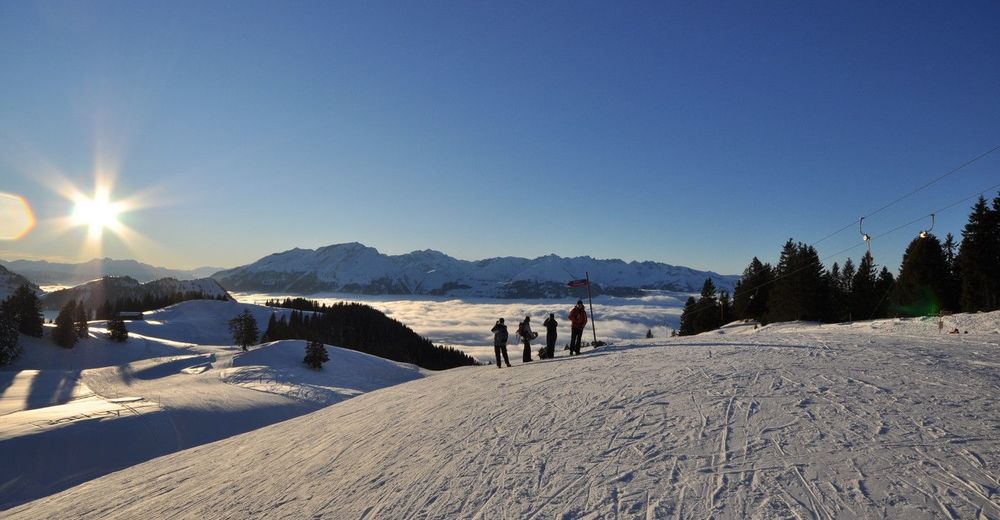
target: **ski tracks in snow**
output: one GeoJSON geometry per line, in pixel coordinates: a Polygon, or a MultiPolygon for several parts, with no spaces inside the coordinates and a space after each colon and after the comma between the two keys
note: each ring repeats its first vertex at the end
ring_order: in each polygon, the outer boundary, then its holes
{"type": "Polygon", "coordinates": [[[105,489],[115,490],[116,479],[159,478],[148,490],[125,485],[86,509],[87,489],[77,488],[14,512],[13,518],[70,511],[81,516],[135,515],[139,506],[146,515],[233,518],[255,511],[277,518],[466,518],[487,519],[692,518],[1000,518],[1000,410],[995,402],[996,372],[981,363],[991,345],[978,345],[975,353],[958,341],[837,333],[803,327],[801,331],[767,332],[742,337],[709,335],[594,351],[583,356],[542,361],[501,370],[490,367],[461,369],[364,395],[310,415],[104,477],[105,489]],[[226,464],[212,467],[217,482],[243,481],[242,486],[193,485],[197,459],[216,453],[230,453],[226,464]],[[258,452],[236,446],[289,446],[300,452],[261,459],[258,452]],[[270,490],[300,483],[277,500],[270,490]]]}

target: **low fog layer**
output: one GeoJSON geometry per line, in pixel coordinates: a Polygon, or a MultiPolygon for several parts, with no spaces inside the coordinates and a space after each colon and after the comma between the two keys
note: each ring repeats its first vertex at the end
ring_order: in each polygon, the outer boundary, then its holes
{"type": "MultiPolygon", "coordinates": [[[[541,323],[549,313],[555,313],[559,325],[560,344],[568,342],[570,329],[567,315],[576,300],[437,299],[430,297],[367,296],[338,294],[324,294],[307,298],[329,304],[346,301],[368,304],[405,324],[434,343],[466,347],[492,346],[492,335],[489,331],[498,317],[504,317],[509,324],[515,325],[527,315],[531,316],[534,331],[544,331],[541,323]]],[[[689,294],[657,291],[650,291],[647,296],[636,298],[599,297],[593,301],[598,339],[645,337],[648,329],[657,337],[667,337],[672,329],[677,329],[683,303],[689,294]]],[[[231,293],[239,302],[262,303],[268,299],[291,297],[296,296],[252,293],[231,293]]],[[[589,325],[585,341],[591,334],[589,325]]]]}

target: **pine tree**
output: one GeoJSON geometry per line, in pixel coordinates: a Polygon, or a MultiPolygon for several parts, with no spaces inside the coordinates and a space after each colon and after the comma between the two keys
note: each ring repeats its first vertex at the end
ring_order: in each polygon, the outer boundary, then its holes
{"type": "Polygon", "coordinates": [[[679,331],[679,336],[686,336],[695,334],[695,312],[697,308],[697,302],[693,296],[691,296],[687,299],[680,318],[679,331]]]}
{"type": "Polygon", "coordinates": [[[870,253],[866,252],[858,266],[857,271],[853,277],[850,298],[852,315],[854,320],[869,320],[874,317],[878,301],[883,295],[877,293],[876,285],[877,277],[876,265],[870,253]]]}
{"type": "Polygon", "coordinates": [[[76,305],[74,313],[74,325],[78,338],[82,339],[86,339],[89,333],[88,322],[88,312],[82,301],[76,305]]]}
{"type": "Polygon", "coordinates": [[[836,293],[831,297],[837,306],[833,311],[835,315],[835,321],[839,322],[850,321],[855,318],[852,306],[853,282],[857,270],[851,258],[847,258],[840,272],[839,277],[835,280],[831,279],[831,285],[836,285],[836,293]]]}
{"type": "Polygon", "coordinates": [[[947,283],[949,276],[946,255],[939,240],[932,233],[922,237],[917,237],[911,241],[904,253],[899,276],[893,291],[893,300],[901,314],[908,316],[933,316],[938,314],[947,295],[947,283]]]}
{"type": "Polygon", "coordinates": [[[308,366],[314,369],[321,369],[323,363],[329,361],[329,356],[324,344],[319,341],[311,340],[307,342],[305,356],[303,362],[308,366]]]}
{"type": "Polygon", "coordinates": [[[790,238],[784,245],[775,274],[776,280],[769,295],[768,306],[768,321],[813,320],[821,320],[826,314],[829,282],[815,249],[811,246],[801,243],[797,244],[790,238]]]}
{"type": "Polygon", "coordinates": [[[737,319],[752,319],[761,322],[766,321],[768,299],[774,277],[774,271],[770,264],[762,263],[758,258],[754,257],[749,265],[745,270],[735,289],[733,297],[734,314],[737,319]]]}
{"type": "Polygon", "coordinates": [[[945,241],[942,245],[947,269],[947,274],[945,292],[942,302],[942,306],[945,310],[954,311],[959,311],[961,308],[961,283],[956,253],[958,246],[952,233],[948,232],[945,241]]]}
{"type": "Polygon", "coordinates": [[[120,317],[116,316],[107,321],[108,336],[112,341],[119,342],[126,342],[128,339],[128,330],[125,321],[120,317]]]}
{"type": "MultiPolygon", "coordinates": [[[[877,294],[888,295],[893,288],[896,281],[890,271],[885,267],[883,267],[876,282],[876,290],[877,294]]],[[[883,297],[876,307],[874,317],[878,318],[890,317],[889,307],[890,307],[888,298],[883,297]]]]}
{"type": "Polygon", "coordinates": [[[1000,219],[995,215],[1000,209],[1000,203],[994,202],[994,211],[988,207],[985,199],[981,196],[973,207],[969,219],[962,232],[963,238],[957,258],[961,281],[961,309],[968,312],[993,310],[1000,305],[1000,274],[997,265],[1000,261],[1000,219]]]}
{"type": "Polygon", "coordinates": [[[70,348],[74,347],[79,338],[75,325],[76,305],[75,300],[70,299],[63,306],[55,320],[55,329],[53,332],[53,340],[59,345],[65,348],[70,348]]]}
{"type": "Polygon", "coordinates": [[[43,331],[43,322],[40,299],[28,285],[22,285],[3,303],[3,307],[10,320],[16,323],[19,332],[26,335],[36,337],[42,337],[43,331]]]}
{"type": "Polygon", "coordinates": [[[720,328],[722,319],[720,306],[716,294],[716,289],[711,278],[706,278],[701,291],[699,299],[697,303],[697,311],[694,317],[695,334],[720,328]]]}
{"type": "Polygon", "coordinates": [[[651,339],[654,337],[652,332],[651,329],[649,329],[647,330],[646,339],[651,339]]]}
{"type": "Polygon", "coordinates": [[[241,313],[229,321],[229,329],[235,344],[241,347],[244,351],[248,350],[248,347],[256,343],[259,334],[259,330],[256,321],[250,312],[246,309],[241,313]]]}
{"type": "Polygon", "coordinates": [[[0,310],[0,365],[8,364],[15,360],[21,352],[21,348],[19,344],[19,334],[16,324],[11,316],[2,310],[0,310]]]}

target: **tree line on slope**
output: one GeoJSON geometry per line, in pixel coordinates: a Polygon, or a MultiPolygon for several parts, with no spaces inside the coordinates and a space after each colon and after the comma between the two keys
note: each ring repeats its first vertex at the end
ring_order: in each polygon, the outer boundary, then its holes
{"type": "Polygon", "coordinates": [[[475,360],[461,351],[448,347],[436,346],[400,322],[367,305],[345,302],[328,305],[300,298],[283,300],[268,300],[265,305],[293,309],[287,318],[283,314],[279,319],[273,312],[261,341],[273,341],[285,339],[298,339],[311,340],[354,350],[399,362],[410,363],[433,371],[477,364],[475,360]]]}
{"type": "Polygon", "coordinates": [[[990,311],[1000,309],[1000,192],[989,205],[981,195],[973,207],[962,233],[962,242],[957,244],[953,235],[948,233],[943,243],[932,233],[923,233],[911,241],[904,253],[897,278],[884,265],[880,270],[867,251],[856,266],[849,257],[842,267],[836,263],[825,269],[814,247],[791,239],[784,244],[777,265],[773,266],[754,257],[737,283],[731,300],[726,292],[717,295],[711,280],[706,280],[699,298],[689,297],[682,312],[679,335],[689,335],[715,329],[733,320],[755,320],[763,324],[796,320],[835,322],[906,316],[929,316],[941,313],[990,311]]]}

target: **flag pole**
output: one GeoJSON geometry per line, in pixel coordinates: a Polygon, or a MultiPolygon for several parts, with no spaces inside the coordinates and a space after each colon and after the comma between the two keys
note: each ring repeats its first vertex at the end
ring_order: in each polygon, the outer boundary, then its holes
{"type": "Polygon", "coordinates": [[[590,306],[590,315],[591,319],[592,329],[594,340],[594,346],[596,347],[597,340],[596,335],[595,318],[592,303],[592,297],[589,278],[589,272],[585,272],[586,277],[587,281],[588,294],[588,298],[590,306]]]}

